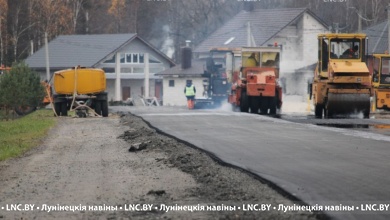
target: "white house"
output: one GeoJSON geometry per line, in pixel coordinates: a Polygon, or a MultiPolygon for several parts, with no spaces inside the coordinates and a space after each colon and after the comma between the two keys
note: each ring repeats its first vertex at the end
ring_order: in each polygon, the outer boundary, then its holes
{"type": "MultiPolygon", "coordinates": [[[[144,87],[145,85],[145,66],[148,62],[149,82],[149,96],[154,97],[161,98],[162,94],[162,78],[155,76],[155,73],[168,69],[175,65],[172,60],[153,46],[135,34],[100,34],[96,35],[63,35],[59,36],[50,42],[48,46],[49,50],[49,62],[51,75],[58,70],[70,68],[79,65],[85,67],[101,68],[106,71],[107,85],[107,90],[110,101],[121,101],[131,97],[137,98],[145,95],[144,87]],[[147,63],[145,59],[146,55],[149,58],[147,63]]],[[[42,78],[46,80],[45,46],[26,59],[26,63],[34,70],[41,73],[42,78]]]]}
{"type": "MultiPolygon", "coordinates": [[[[258,9],[246,11],[242,11],[228,21],[197,46],[194,50],[194,57],[198,59],[192,67],[181,72],[180,67],[175,67],[162,72],[163,80],[164,105],[185,105],[182,88],[184,87],[186,79],[191,79],[197,88],[202,88],[202,74],[204,69],[205,63],[204,59],[209,56],[209,49],[217,47],[236,48],[250,46],[265,46],[277,44],[282,45],[281,72],[281,77],[285,77],[287,82],[287,87],[290,86],[290,90],[297,86],[304,86],[304,83],[292,84],[292,82],[306,80],[306,78],[297,76],[295,70],[302,68],[317,62],[318,54],[318,47],[317,34],[327,32],[327,25],[311,11],[306,8],[289,8],[287,9],[258,9]],[[169,82],[175,82],[175,87],[169,86],[169,82]],[[176,96],[172,94],[182,94],[176,96]]],[[[196,93],[202,94],[203,89],[198,89],[196,93]]]]}
{"type": "Polygon", "coordinates": [[[265,46],[277,44],[282,45],[283,49],[281,63],[281,69],[284,73],[292,72],[296,69],[312,64],[317,61],[318,47],[317,34],[327,32],[327,25],[311,11],[306,8],[287,8],[285,9],[257,9],[250,11],[242,11],[218,29],[205,40],[196,47],[194,51],[196,57],[202,58],[213,47],[231,47],[229,48],[248,46],[265,46]]]}

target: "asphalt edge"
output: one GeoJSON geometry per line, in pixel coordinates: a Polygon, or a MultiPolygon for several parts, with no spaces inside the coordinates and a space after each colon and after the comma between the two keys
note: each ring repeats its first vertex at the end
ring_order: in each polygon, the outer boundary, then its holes
{"type": "MultiPolygon", "coordinates": [[[[151,128],[155,129],[158,134],[166,136],[175,140],[185,145],[194,149],[205,153],[216,162],[220,165],[236,169],[254,178],[264,184],[265,184],[286,198],[297,203],[297,204],[305,206],[312,206],[280,187],[276,184],[250,171],[224,161],[211,152],[200,148],[195,145],[174,136],[165,132],[154,126],[149,122],[142,117],[138,115],[129,112],[127,113],[133,116],[139,118],[151,128]]],[[[319,211],[315,211],[314,214],[316,214],[317,219],[322,220],[328,220],[333,219],[324,212],[319,211]]]]}

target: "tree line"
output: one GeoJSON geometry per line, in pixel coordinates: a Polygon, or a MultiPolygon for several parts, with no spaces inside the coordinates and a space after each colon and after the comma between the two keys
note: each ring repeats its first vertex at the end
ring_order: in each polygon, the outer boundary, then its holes
{"type": "Polygon", "coordinates": [[[185,40],[191,40],[193,45],[198,44],[229,19],[245,8],[309,8],[320,18],[324,20],[332,28],[341,32],[355,32],[358,28],[360,16],[362,28],[378,23],[386,18],[387,0],[261,0],[249,2],[238,0],[94,0],[0,0],[0,64],[10,66],[13,62],[23,60],[30,54],[43,46],[45,33],[47,33],[50,41],[59,35],[70,34],[135,33],[150,42],[175,60],[179,61],[179,48],[184,45],[185,40]]]}

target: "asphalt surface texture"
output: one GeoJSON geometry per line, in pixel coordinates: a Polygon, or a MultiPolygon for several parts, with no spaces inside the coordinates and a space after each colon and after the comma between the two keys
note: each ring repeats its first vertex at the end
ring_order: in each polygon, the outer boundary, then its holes
{"type": "Polygon", "coordinates": [[[390,183],[389,148],[390,137],[387,129],[390,122],[388,118],[374,117],[367,119],[354,118],[350,119],[315,119],[311,116],[297,115],[281,115],[277,118],[246,113],[233,112],[221,110],[188,110],[184,108],[164,107],[114,107],[113,111],[129,112],[143,119],[159,132],[169,135],[202,150],[213,157],[230,165],[247,171],[269,182],[275,188],[292,196],[308,204],[321,209],[333,219],[390,219],[390,183]]]}

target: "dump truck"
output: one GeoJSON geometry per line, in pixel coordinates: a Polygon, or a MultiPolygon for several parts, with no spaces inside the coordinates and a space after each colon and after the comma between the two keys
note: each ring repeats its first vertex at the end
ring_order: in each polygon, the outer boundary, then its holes
{"type": "Polygon", "coordinates": [[[314,104],[315,118],[321,118],[324,116],[328,118],[334,117],[340,115],[345,116],[351,114],[363,113],[364,118],[368,118],[370,113],[371,79],[369,71],[365,62],[366,34],[338,34],[330,33],[328,34],[318,34],[318,60],[311,87],[310,96],[314,104]]]}
{"type": "Polygon", "coordinates": [[[281,54],[281,47],[274,45],[275,46],[263,47],[244,47],[237,50],[232,50],[232,53],[227,55],[226,67],[230,67],[227,72],[228,81],[232,84],[230,93],[228,99],[234,109],[238,109],[242,112],[247,112],[265,114],[276,114],[277,110],[281,108],[282,104],[282,88],[279,84],[280,58],[281,54]]]}
{"type": "Polygon", "coordinates": [[[368,64],[372,79],[373,94],[372,105],[374,111],[377,109],[389,111],[390,109],[390,54],[374,54],[370,56],[368,64]]]}
{"type": "Polygon", "coordinates": [[[223,103],[227,103],[228,97],[229,92],[231,85],[228,81],[226,71],[225,59],[226,53],[230,53],[233,51],[228,48],[212,48],[210,51],[210,56],[205,60],[205,64],[206,68],[202,77],[204,77],[203,84],[203,92],[201,97],[195,97],[195,108],[215,108],[220,107],[223,103]]]}
{"type": "Polygon", "coordinates": [[[108,101],[106,89],[106,81],[105,72],[101,69],[74,67],[74,68],[58,71],[54,73],[54,93],[53,97],[54,109],[57,116],[67,116],[69,110],[74,110],[79,117],[86,117],[88,114],[88,110],[94,110],[95,113],[104,117],[108,117],[108,101]]]}

